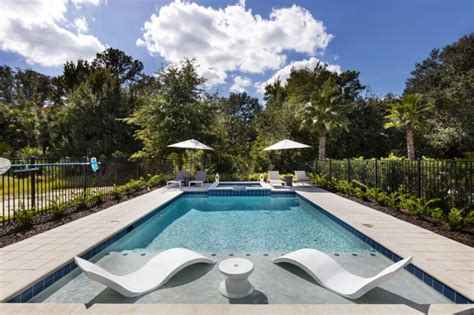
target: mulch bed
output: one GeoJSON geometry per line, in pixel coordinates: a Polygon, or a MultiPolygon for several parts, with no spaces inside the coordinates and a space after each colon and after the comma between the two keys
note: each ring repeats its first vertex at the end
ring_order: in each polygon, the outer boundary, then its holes
{"type": "MultiPolygon", "coordinates": [[[[132,199],[148,192],[145,188],[123,196],[122,196],[120,200],[107,200],[96,206],[86,209],[81,209],[73,208],[63,217],[59,219],[55,219],[52,215],[47,212],[40,214],[36,221],[37,222],[30,230],[19,230],[15,224],[7,224],[4,226],[0,226],[0,248],[4,247],[57,227],[68,223],[83,217],[99,212],[116,204],[132,199]]],[[[153,188],[158,189],[159,187],[153,188]]]]}
{"type": "MultiPolygon", "coordinates": [[[[413,224],[420,227],[431,231],[451,239],[469,246],[474,248],[474,231],[463,230],[461,231],[456,231],[450,230],[445,227],[443,223],[420,218],[399,211],[399,210],[379,205],[378,203],[367,201],[339,192],[331,191],[336,194],[345,198],[364,205],[377,210],[385,213],[402,220],[413,224]]],[[[328,190],[327,188],[324,189],[328,190]]]]}

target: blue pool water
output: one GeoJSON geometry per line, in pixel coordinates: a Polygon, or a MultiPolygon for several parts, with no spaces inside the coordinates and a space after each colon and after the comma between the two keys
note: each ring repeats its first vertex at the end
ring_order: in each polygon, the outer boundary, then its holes
{"type": "MultiPolygon", "coordinates": [[[[238,303],[261,304],[323,303],[332,304],[361,303],[368,304],[377,303],[421,305],[450,303],[446,298],[409,273],[405,271],[357,301],[346,299],[319,286],[297,267],[272,264],[271,259],[285,253],[305,247],[316,248],[326,252],[351,272],[366,277],[374,275],[394,262],[371,249],[368,245],[324,215],[322,211],[296,196],[251,196],[228,197],[197,195],[185,195],[179,197],[93,258],[93,262],[112,273],[120,275],[127,274],[135,271],[163,250],[175,247],[184,247],[198,252],[219,262],[232,256],[250,259],[256,268],[249,278],[257,290],[254,294],[238,303]]],[[[187,268],[176,275],[162,288],[133,299],[128,299],[96,282],[89,279],[77,269],[33,298],[30,302],[91,304],[98,303],[207,303],[224,304],[230,302],[216,291],[223,277],[216,265],[197,264],[187,268]]]]}
{"type": "Polygon", "coordinates": [[[257,251],[280,252],[287,252],[298,249],[308,247],[330,252],[349,252],[371,250],[368,245],[326,217],[321,211],[295,196],[241,197],[226,197],[189,195],[180,197],[123,238],[114,244],[111,250],[118,251],[142,248],[154,251],[177,247],[182,247],[198,251],[212,252],[227,251],[253,252],[257,251]]]}

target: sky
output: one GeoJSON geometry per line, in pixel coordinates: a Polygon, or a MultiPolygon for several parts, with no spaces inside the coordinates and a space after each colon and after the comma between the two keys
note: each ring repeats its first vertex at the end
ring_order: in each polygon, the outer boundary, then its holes
{"type": "Polygon", "coordinates": [[[402,94],[406,80],[416,64],[426,58],[433,48],[441,48],[474,31],[474,0],[292,0],[256,0],[238,1],[196,0],[192,1],[164,0],[0,0],[0,65],[32,69],[50,75],[60,75],[65,61],[83,59],[92,60],[98,52],[110,47],[117,48],[143,62],[145,72],[150,75],[170,64],[177,64],[185,58],[194,58],[199,65],[198,73],[206,78],[207,89],[225,96],[230,92],[245,92],[261,98],[265,85],[279,77],[283,85],[292,68],[314,67],[317,62],[324,62],[332,72],[355,70],[360,72],[360,80],[375,95],[382,96],[388,93],[402,94]]]}

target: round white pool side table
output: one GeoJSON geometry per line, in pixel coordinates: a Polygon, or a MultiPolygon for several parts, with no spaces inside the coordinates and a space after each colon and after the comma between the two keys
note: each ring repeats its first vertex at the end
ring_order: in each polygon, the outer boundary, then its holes
{"type": "Polygon", "coordinates": [[[253,285],[249,282],[248,278],[254,269],[253,263],[247,259],[239,258],[232,258],[222,261],[219,265],[219,269],[221,273],[225,275],[225,280],[219,284],[219,289],[220,293],[224,296],[228,298],[235,299],[243,298],[251,294],[254,290],[253,285]]]}

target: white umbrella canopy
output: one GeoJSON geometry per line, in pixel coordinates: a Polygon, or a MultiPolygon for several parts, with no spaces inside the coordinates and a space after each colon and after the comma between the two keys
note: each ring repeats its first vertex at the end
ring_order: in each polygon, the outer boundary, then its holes
{"type": "Polygon", "coordinates": [[[5,158],[0,158],[0,175],[5,173],[10,169],[11,165],[11,161],[5,158]]]}
{"type": "Polygon", "coordinates": [[[168,147],[179,148],[189,149],[204,150],[213,150],[213,149],[206,145],[194,139],[190,139],[188,140],[169,145],[168,146],[168,147]]]}
{"type": "Polygon", "coordinates": [[[270,146],[263,149],[264,151],[279,150],[296,149],[303,148],[307,148],[311,147],[305,144],[299,143],[291,140],[285,139],[270,146]]]}

